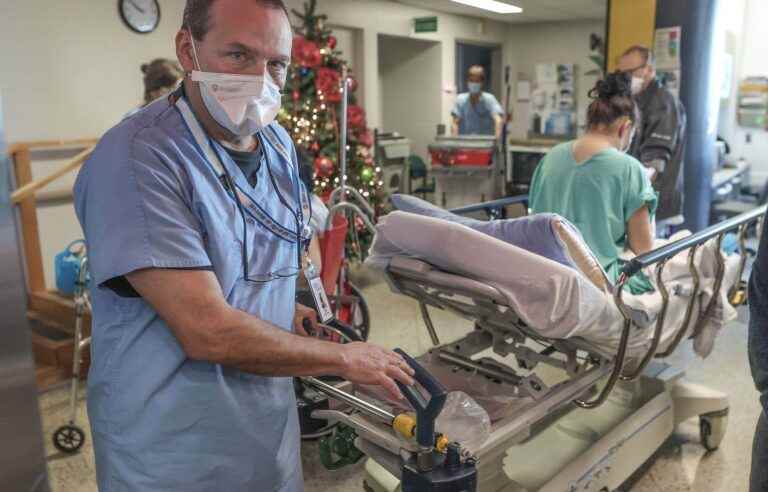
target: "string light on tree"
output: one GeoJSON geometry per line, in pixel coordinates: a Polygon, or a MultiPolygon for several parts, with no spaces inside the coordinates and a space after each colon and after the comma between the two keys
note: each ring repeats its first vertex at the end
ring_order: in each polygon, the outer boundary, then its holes
{"type": "MultiPolygon", "coordinates": [[[[337,40],[325,26],[327,16],[316,12],[317,0],[305,0],[303,11],[292,11],[297,20],[292,50],[292,61],[285,89],[290,96],[284,100],[283,109],[278,116],[278,121],[292,135],[297,146],[304,150],[313,165],[315,176],[315,193],[327,201],[332,190],[340,185],[338,162],[340,152],[341,96],[342,71],[348,65],[337,49],[337,40]]],[[[365,112],[356,102],[356,92],[359,85],[352,70],[348,70],[349,106],[347,114],[348,127],[347,142],[348,175],[345,182],[369,200],[374,209],[379,213],[384,202],[384,197],[381,168],[373,164],[371,148],[372,144],[372,132],[367,128],[365,112]]]]}

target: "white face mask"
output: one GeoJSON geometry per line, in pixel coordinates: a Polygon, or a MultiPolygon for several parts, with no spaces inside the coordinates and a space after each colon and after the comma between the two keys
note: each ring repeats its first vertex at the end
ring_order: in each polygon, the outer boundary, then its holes
{"type": "Polygon", "coordinates": [[[636,128],[633,125],[629,132],[629,136],[626,143],[625,148],[619,150],[623,153],[628,153],[632,146],[632,145],[635,135],[636,128]]]}
{"type": "Polygon", "coordinates": [[[637,95],[641,93],[643,89],[644,83],[645,82],[643,78],[633,76],[631,80],[631,91],[632,95],[637,95]]]}
{"type": "Polygon", "coordinates": [[[471,94],[478,94],[481,92],[482,88],[482,83],[472,82],[468,82],[467,87],[468,85],[468,89],[471,94]]]}
{"type": "Polygon", "coordinates": [[[279,86],[273,81],[270,75],[258,76],[209,72],[201,71],[193,38],[192,43],[195,62],[197,70],[191,72],[191,80],[199,83],[201,93],[204,104],[211,115],[220,125],[236,135],[241,137],[255,134],[270,124],[275,118],[281,106],[281,94],[279,86]]]}

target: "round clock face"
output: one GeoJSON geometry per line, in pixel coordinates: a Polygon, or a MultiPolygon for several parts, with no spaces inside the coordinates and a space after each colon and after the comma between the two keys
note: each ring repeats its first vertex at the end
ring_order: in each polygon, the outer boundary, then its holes
{"type": "Polygon", "coordinates": [[[160,8],[157,0],[119,0],[119,10],[123,20],[129,28],[138,33],[148,33],[153,31],[159,23],[160,15],[160,8]]]}

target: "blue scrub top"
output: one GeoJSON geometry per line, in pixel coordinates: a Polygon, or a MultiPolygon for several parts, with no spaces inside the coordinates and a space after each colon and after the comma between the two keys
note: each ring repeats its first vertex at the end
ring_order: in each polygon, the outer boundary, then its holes
{"type": "Polygon", "coordinates": [[[459,119],[459,135],[495,135],[495,126],[493,118],[494,113],[503,116],[503,108],[492,93],[482,92],[476,104],[472,104],[470,98],[470,93],[463,93],[458,95],[454,107],[451,114],[459,119]]]}
{"type": "MultiPolygon", "coordinates": [[[[227,303],[289,332],[295,308],[295,278],[287,278],[256,285],[243,279],[242,241],[249,241],[249,276],[265,274],[296,265],[296,243],[289,234],[274,235],[275,228],[296,232],[296,218],[279,201],[264,165],[256,187],[252,187],[218,142],[212,144],[238,187],[252,198],[246,209],[249,224],[245,239],[241,215],[172,101],[164,97],[108,130],[80,172],[75,185],[75,209],[85,234],[93,283],[92,363],[88,381],[88,410],[91,423],[100,491],[299,491],[304,488],[299,453],[300,440],[292,378],[262,377],[208,362],[189,360],[164,320],[140,297],[122,297],[103,285],[105,281],[143,268],[209,268],[215,273],[227,303]]],[[[288,134],[275,122],[262,132],[264,148],[279,189],[294,212],[301,209],[296,194],[300,189],[296,153],[288,134]]]]}

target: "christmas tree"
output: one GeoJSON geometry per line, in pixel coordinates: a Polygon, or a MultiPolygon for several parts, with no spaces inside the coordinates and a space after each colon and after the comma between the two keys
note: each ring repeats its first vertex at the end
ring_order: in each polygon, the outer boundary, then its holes
{"type": "MultiPolygon", "coordinates": [[[[311,159],[314,165],[314,192],[326,201],[333,190],[340,186],[339,151],[342,91],[341,86],[342,74],[351,72],[336,47],[337,40],[325,25],[328,16],[316,14],[316,0],[304,2],[304,12],[292,11],[301,23],[294,28],[291,71],[286,83],[286,92],[288,96],[278,117],[279,121],[290,133],[298,149],[311,159]]],[[[348,123],[347,146],[347,185],[355,189],[373,205],[375,210],[379,210],[383,202],[381,170],[375,163],[372,155],[373,135],[367,127],[365,112],[356,102],[355,93],[358,84],[353,76],[347,74],[350,96],[347,114],[348,123]]]]}

